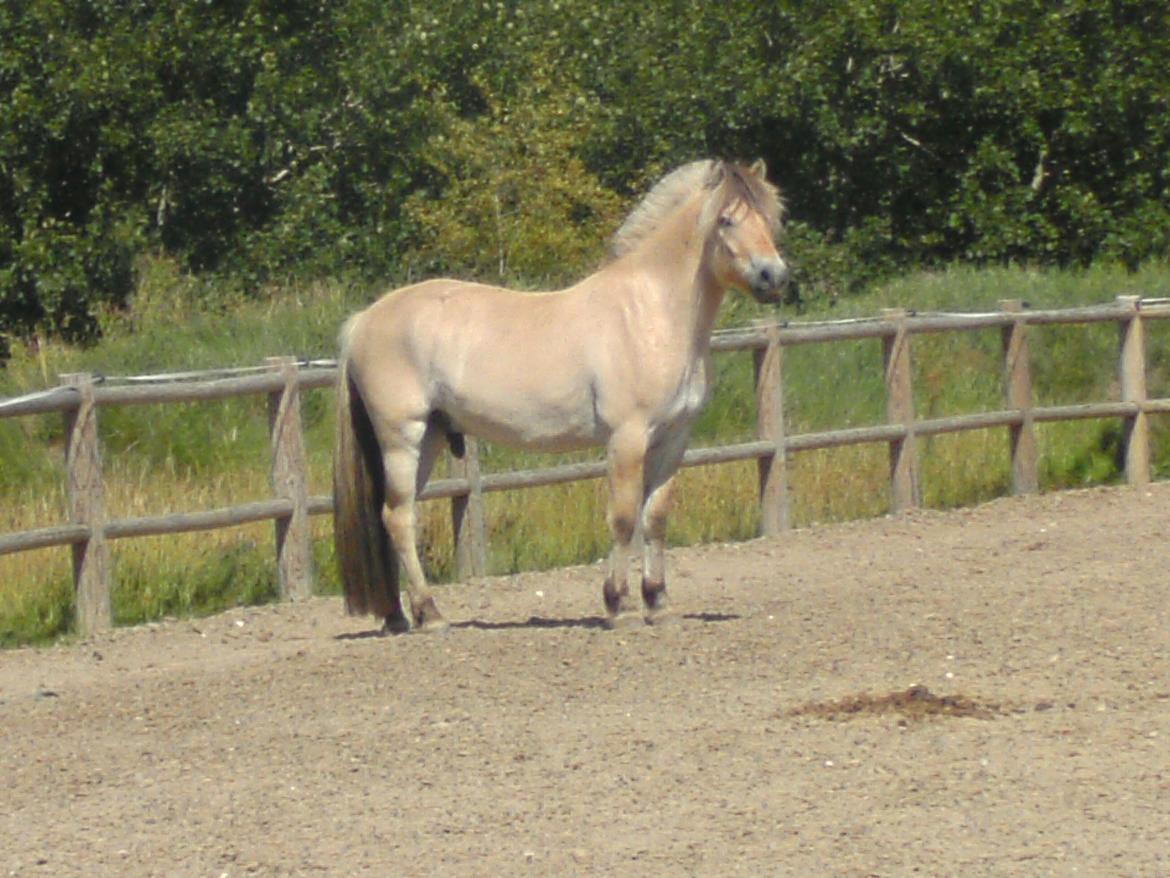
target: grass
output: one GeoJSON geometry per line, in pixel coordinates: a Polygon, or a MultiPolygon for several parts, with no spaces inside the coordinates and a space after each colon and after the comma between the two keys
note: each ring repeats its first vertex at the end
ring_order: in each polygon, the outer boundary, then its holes
{"type": "MultiPolygon", "coordinates": [[[[21,348],[0,377],[0,397],[52,385],[60,372],[83,371],[121,375],[257,364],[274,354],[332,357],[336,330],[345,316],[372,298],[368,291],[339,284],[295,288],[258,301],[225,303],[163,263],[146,263],[139,296],[127,313],[106,315],[104,342],[87,350],[46,342],[21,348]]],[[[117,517],[212,508],[269,497],[266,403],[260,397],[213,403],[103,408],[99,416],[108,514],[117,517]]],[[[209,533],[119,541],[111,544],[114,614],[119,624],[201,613],[275,597],[271,524],[260,524],[209,533]]],[[[800,319],[868,316],[893,306],[929,311],[993,309],[1001,298],[1023,298],[1037,308],[1106,302],[1124,291],[1163,296],[1170,285],[1170,270],[1153,265],[1133,275],[1103,267],[1080,272],[956,268],[902,278],[830,308],[810,308],[800,319]]],[[[597,481],[492,495],[486,501],[490,572],[503,573],[596,560],[607,552],[604,485],[597,481]]],[[[884,419],[880,342],[858,341],[787,348],[783,359],[787,429],[792,433],[876,423],[884,419]]],[[[0,419],[0,533],[65,521],[60,416],[0,419]]],[[[912,355],[917,416],[935,417],[1002,407],[998,331],[915,336],[912,355]]],[[[800,453],[790,460],[792,519],[797,526],[884,514],[889,505],[886,448],[870,445],[800,453]]],[[[1110,325],[1036,328],[1030,335],[1035,401],[1041,405],[1116,398],[1116,328],[1110,325]]],[[[72,617],[69,552],[53,549],[0,557],[0,646],[43,641],[69,634],[72,617]]],[[[1009,491],[1010,467],[1005,430],[987,430],[928,438],[919,445],[924,504],[941,509],[980,502],[1009,491]]],[[[748,463],[683,471],[668,537],[672,544],[750,538],[757,529],[755,465],[748,463]]],[[[1047,490],[1118,481],[1121,428],[1109,420],[1040,425],[1041,487],[1047,490]]],[[[716,392],[696,428],[692,446],[744,440],[755,430],[751,356],[738,353],[715,357],[716,392]]],[[[310,493],[328,493],[333,393],[313,390],[303,397],[310,493]]],[[[421,507],[420,539],[430,575],[441,582],[453,576],[449,505],[440,500],[421,507]]],[[[1148,322],[1149,391],[1155,396],[1170,394],[1170,321],[1148,322]]],[[[313,520],[319,592],[337,591],[328,520],[313,520]]],[[[494,470],[542,466],[550,457],[485,447],[484,468],[494,470]]],[[[1164,418],[1152,420],[1155,476],[1170,477],[1170,432],[1164,418]]],[[[770,314],[737,298],[723,318],[737,324],[770,314]]]]}

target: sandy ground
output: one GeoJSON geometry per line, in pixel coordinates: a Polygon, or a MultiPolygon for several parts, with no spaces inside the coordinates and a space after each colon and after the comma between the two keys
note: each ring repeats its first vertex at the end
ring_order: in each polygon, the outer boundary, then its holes
{"type": "Polygon", "coordinates": [[[798,531],[773,540],[671,551],[668,569],[679,625],[612,632],[602,629],[599,566],[481,581],[441,589],[441,607],[455,625],[446,636],[371,637],[372,620],[345,617],[338,598],[234,611],[216,617],[122,630],[83,643],[0,654],[0,875],[755,875],[1168,876],[1170,867],[1170,483],[1143,489],[1101,489],[798,531]]]}

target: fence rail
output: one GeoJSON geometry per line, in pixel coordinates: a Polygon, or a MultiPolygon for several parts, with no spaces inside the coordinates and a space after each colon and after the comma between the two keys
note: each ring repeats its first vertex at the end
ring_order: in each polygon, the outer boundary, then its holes
{"type": "MultiPolygon", "coordinates": [[[[891,508],[897,512],[920,504],[917,438],[976,429],[1008,428],[1010,438],[1013,493],[1022,494],[1038,490],[1035,424],[1090,418],[1120,418],[1123,424],[1127,482],[1141,485],[1150,479],[1148,415],[1170,413],[1170,399],[1147,399],[1144,320],[1170,318],[1170,300],[1120,296],[1109,304],[1054,310],[1028,310],[1017,300],[1003,300],[1000,311],[976,314],[920,314],[893,308],[877,317],[820,323],[778,324],[719,332],[711,339],[714,352],[752,350],[755,363],[757,438],[752,441],[686,451],[683,467],[751,460],[758,462],[762,534],[775,535],[790,526],[786,459],[792,453],[864,443],[888,444],[891,508]],[[790,435],[785,430],[781,357],[786,346],[880,338],[887,402],[885,424],[790,435]],[[914,414],[910,339],[917,334],[972,331],[999,327],[1002,334],[1004,410],[920,420],[914,414]],[[1113,322],[1119,326],[1118,365],[1119,400],[1043,407],[1033,406],[1027,332],[1032,326],[1113,322]]],[[[78,628],[84,635],[111,625],[106,543],[110,540],[217,529],[266,520],[274,521],[278,579],[282,597],[295,600],[312,592],[309,516],[332,512],[331,496],[307,496],[300,391],[334,385],[335,363],[278,357],[257,368],[106,381],[89,374],[64,375],[60,387],[0,401],[0,418],[57,412],[64,416],[67,495],[70,523],[0,536],[0,555],[64,545],[72,550],[78,628]],[[106,520],[96,414],[103,406],[205,401],[258,394],[268,396],[273,499],[217,509],[138,518],[106,520]]],[[[427,484],[422,499],[451,499],[457,569],[462,576],[483,574],[486,564],[483,494],[603,477],[604,461],[572,463],[531,470],[481,474],[476,441],[469,439],[459,474],[427,484]]]]}

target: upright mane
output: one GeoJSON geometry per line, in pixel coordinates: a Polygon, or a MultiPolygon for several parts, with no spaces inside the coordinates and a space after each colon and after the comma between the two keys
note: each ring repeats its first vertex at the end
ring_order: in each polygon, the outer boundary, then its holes
{"type": "Polygon", "coordinates": [[[700,189],[723,189],[719,209],[732,200],[741,199],[763,215],[772,227],[780,223],[783,207],[778,190],[764,179],[762,162],[750,169],[728,163],[707,159],[689,163],[679,167],[661,179],[632,211],[610,240],[609,254],[611,259],[617,259],[631,252],[657,229],[666,217],[700,189]]]}

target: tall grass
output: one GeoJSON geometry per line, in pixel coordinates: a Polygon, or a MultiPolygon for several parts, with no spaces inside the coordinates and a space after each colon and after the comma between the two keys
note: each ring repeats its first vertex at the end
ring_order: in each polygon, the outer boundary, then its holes
{"type": "MultiPolygon", "coordinates": [[[[196,282],[172,272],[166,263],[148,263],[138,298],[128,312],[107,315],[103,343],[85,350],[48,342],[22,348],[0,377],[0,395],[6,396],[53,384],[56,374],[78,370],[117,375],[256,364],[273,355],[333,356],[335,332],[345,316],[372,298],[373,292],[339,284],[292,288],[258,301],[223,304],[196,282]]],[[[260,397],[211,403],[103,408],[99,414],[108,514],[117,517],[212,508],[269,496],[266,403],[260,397]]],[[[270,600],[276,593],[270,523],[208,533],[121,541],[111,544],[114,614],[119,623],[210,612],[234,604],[270,600]]],[[[1170,287],[1170,269],[1153,265],[1133,275],[1103,267],[1081,272],[953,269],[904,277],[832,307],[810,307],[801,320],[870,315],[889,305],[928,311],[993,309],[1000,298],[1022,298],[1039,308],[1103,302],[1124,291],[1163,296],[1170,287]]],[[[596,481],[488,496],[489,571],[503,573],[595,560],[607,551],[604,484],[596,481]]],[[[792,433],[877,423],[885,418],[879,341],[858,341],[787,348],[783,360],[787,429],[792,433]]],[[[913,337],[915,412],[930,417],[1002,407],[1000,338],[997,330],[913,337]]],[[[0,419],[0,533],[64,521],[61,417],[0,419]]],[[[801,453],[790,459],[792,518],[797,525],[878,515],[889,508],[886,447],[871,445],[801,453]]],[[[1116,398],[1116,335],[1113,325],[1037,328],[1030,334],[1036,403],[1052,404],[1116,398]]],[[[72,615],[69,556],[63,548],[0,557],[0,644],[35,642],[69,633],[72,615]]],[[[673,544],[749,538],[757,529],[756,468],[750,462],[683,472],[668,536],[673,544]]],[[[930,507],[951,507],[982,501],[1007,492],[1010,481],[1006,431],[999,429],[929,438],[920,443],[923,500],[930,507]]],[[[1041,482],[1044,489],[1113,482],[1119,478],[1120,429],[1114,420],[1040,426],[1041,482]]],[[[696,426],[692,446],[744,440],[755,430],[751,356],[737,353],[716,356],[714,397],[696,426]]],[[[322,390],[303,395],[310,493],[328,493],[333,393],[322,390]]],[[[420,539],[428,570],[439,582],[453,577],[449,504],[438,500],[421,507],[420,539]]],[[[1170,325],[1148,324],[1150,394],[1170,396],[1170,325]]],[[[319,591],[337,591],[328,520],[313,521],[319,591]]],[[[551,458],[486,446],[484,469],[498,470],[545,465],[551,458]]],[[[1154,419],[1154,474],[1170,477],[1170,424],[1154,419]]],[[[725,313],[725,324],[775,315],[738,299],[725,313]]]]}

